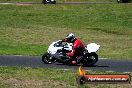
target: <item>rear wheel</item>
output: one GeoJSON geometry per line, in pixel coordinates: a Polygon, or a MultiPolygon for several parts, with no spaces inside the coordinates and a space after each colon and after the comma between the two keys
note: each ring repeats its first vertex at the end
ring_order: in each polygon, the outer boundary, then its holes
{"type": "Polygon", "coordinates": [[[46,0],[42,0],[42,3],[45,4],[47,3],[46,0]]]}
{"type": "Polygon", "coordinates": [[[42,61],[46,64],[52,64],[52,58],[49,53],[45,53],[42,57],[42,61]]]}
{"type": "Polygon", "coordinates": [[[95,53],[90,53],[89,55],[88,53],[84,59],[83,64],[85,66],[93,66],[98,60],[98,55],[95,53]]]}

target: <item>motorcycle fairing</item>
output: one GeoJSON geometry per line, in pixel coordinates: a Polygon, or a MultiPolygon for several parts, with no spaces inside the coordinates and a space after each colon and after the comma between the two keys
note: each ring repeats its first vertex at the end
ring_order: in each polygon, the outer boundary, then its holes
{"type": "Polygon", "coordinates": [[[100,46],[101,45],[99,45],[95,43],[91,43],[87,45],[86,49],[87,49],[89,53],[96,52],[97,52],[100,46]]]}

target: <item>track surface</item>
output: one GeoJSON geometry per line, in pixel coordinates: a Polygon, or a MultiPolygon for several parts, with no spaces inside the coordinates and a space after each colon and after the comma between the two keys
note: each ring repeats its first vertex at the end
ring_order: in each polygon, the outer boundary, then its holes
{"type": "MultiPolygon", "coordinates": [[[[5,55],[1,55],[0,58],[0,66],[12,66],[25,67],[39,68],[37,67],[45,68],[50,68],[65,69],[76,69],[79,67],[77,66],[71,66],[63,65],[58,63],[50,64],[45,64],[41,61],[41,57],[39,56],[34,56],[36,57],[30,56],[19,56],[5,55]]],[[[104,59],[100,59],[96,64],[95,66],[91,67],[83,67],[87,70],[105,71],[109,71],[122,72],[132,72],[132,61],[126,61],[112,60],[104,59]]]]}

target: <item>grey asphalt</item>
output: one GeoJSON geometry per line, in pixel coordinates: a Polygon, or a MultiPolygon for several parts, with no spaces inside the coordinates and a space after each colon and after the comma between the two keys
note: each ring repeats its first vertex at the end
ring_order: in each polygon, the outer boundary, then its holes
{"type": "MultiPolygon", "coordinates": [[[[20,56],[4,55],[0,55],[0,66],[11,66],[15,67],[13,66],[17,67],[15,66],[21,67],[25,67],[40,68],[48,68],[63,69],[76,69],[79,67],[77,66],[69,66],[57,63],[51,64],[44,64],[41,59],[41,56],[20,56]]],[[[102,71],[108,71],[123,72],[132,72],[132,61],[126,60],[115,60],[103,59],[99,59],[99,60],[95,65],[95,66],[89,67],[85,67],[83,68],[87,70],[102,71]]]]}

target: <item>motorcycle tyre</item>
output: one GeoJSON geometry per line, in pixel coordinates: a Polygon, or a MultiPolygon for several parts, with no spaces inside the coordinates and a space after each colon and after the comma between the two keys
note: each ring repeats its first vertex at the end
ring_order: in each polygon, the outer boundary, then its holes
{"type": "Polygon", "coordinates": [[[94,65],[98,60],[98,55],[95,53],[91,53],[87,55],[88,59],[90,58],[88,57],[92,57],[92,55],[95,59],[95,61],[91,63],[90,64],[88,60],[87,61],[82,63],[84,67],[85,66],[94,66],[94,65]]]}
{"type": "Polygon", "coordinates": [[[42,61],[46,64],[52,64],[52,60],[50,63],[48,60],[50,57],[50,55],[47,51],[42,57],[42,61]]]}

